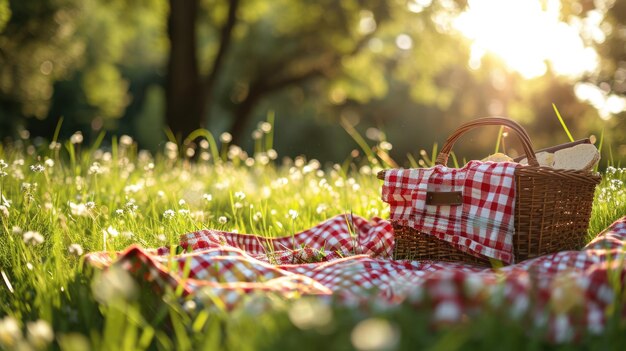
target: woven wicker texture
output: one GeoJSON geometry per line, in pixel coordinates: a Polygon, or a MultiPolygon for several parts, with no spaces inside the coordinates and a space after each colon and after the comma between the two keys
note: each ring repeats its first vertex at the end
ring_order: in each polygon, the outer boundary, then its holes
{"type": "MultiPolygon", "coordinates": [[[[446,165],[450,153],[455,142],[466,132],[477,127],[488,125],[504,125],[514,132],[520,139],[528,160],[529,166],[519,165],[515,172],[516,191],[515,208],[515,234],[513,239],[514,253],[517,262],[539,256],[560,251],[579,249],[584,246],[591,212],[595,188],[601,179],[600,175],[588,171],[562,170],[539,166],[528,133],[517,123],[506,118],[490,117],[475,120],[462,125],[447,139],[436,160],[436,164],[446,165]]],[[[490,265],[489,259],[476,257],[460,251],[449,244],[413,228],[394,223],[395,239],[394,259],[454,261],[486,266],[490,265]]],[[[379,178],[384,179],[384,173],[380,173],[379,178]]]]}

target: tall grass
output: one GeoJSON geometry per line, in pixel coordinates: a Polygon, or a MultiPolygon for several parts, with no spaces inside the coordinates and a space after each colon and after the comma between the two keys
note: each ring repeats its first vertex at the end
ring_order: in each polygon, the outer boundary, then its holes
{"type": "MultiPolygon", "coordinates": [[[[238,147],[229,145],[228,135],[221,136],[222,147],[207,131],[197,131],[180,145],[170,142],[156,156],[137,150],[136,144],[125,136],[99,147],[82,145],[78,136],[64,143],[36,144],[28,138],[1,148],[2,167],[0,224],[0,347],[10,350],[22,347],[74,350],[130,350],[157,349],[161,350],[342,349],[358,347],[358,326],[369,320],[393,335],[391,348],[453,350],[461,347],[522,349],[528,347],[569,348],[547,344],[540,329],[529,333],[521,324],[508,321],[496,310],[470,323],[433,329],[429,324],[428,310],[416,311],[406,306],[390,311],[368,311],[330,306],[331,324],[306,329],[293,318],[294,305],[277,297],[251,297],[247,307],[226,313],[216,300],[206,306],[184,300],[179,291],[166,291],[162,296],[117,270],[103,273],[83,264],[83,252],[106,250],[113,253],[135,243],[145,247],[176,246],[180,234],[208,227],[269,236],[289,235],[314,225],[336,214],[349,212],[366,217],[388,216],[388,209],[380,200],[380,184],[374,174],[390,161],[383,159],[390,146],[382,137],[372,149],[363,138],[366,159],[352,159],[343,165],[326,165],[301,157],[279,161],[271,142],[272,122],[260,126],[254,155],[248,155],[238,147]],[[270,306],[262,312],[258,308],[259,304],[270,306]]],[[[622,169],[609,168],[597,192],[590,232],[595,233],[626,212],[625,173],[622,169]]],[[[623,345],[624,326],[618,320],[603,336],[582,338],[583,345],[599,349],[623,345]]],[[[431,165],[436,153],[435,148],[430,156],[424,150],[415,164],[431,165]]]]}

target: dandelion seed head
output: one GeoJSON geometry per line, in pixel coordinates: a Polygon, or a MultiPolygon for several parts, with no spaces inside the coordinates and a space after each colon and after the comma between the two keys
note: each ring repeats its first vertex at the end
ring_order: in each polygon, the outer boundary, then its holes
{"type": "Polygon", "coordinates": [[[230,133],[226,132],[225,132],[220,135],[220,141],[223,143],[230,143],[232,140],[232,135],[230,133]]]}
{"type": "Polygon", "coordinates": [[[277,151],[273,149],[269,149],[268,151],[267,149],[267,156],[272,160],[276,160],[278,156],[277,151]]]}
{"type": "Polygon", "coordinates": [[[228,220],[227,217],[223,216],[221,216],[218,218],[218,222],[221,224],[223,224],[227,223],[228,220]]]}
{"type": "Polygon", "coordinates": [[[381,141],[379,145],[379,148],[385,151],[390,151],[393,147],[394,146],[390,143],[386,141],[381,141]]]}
{"type": "Polygon", "coordinates": [[[51,151],[56,151],[61,150],[61,143],[59,143],[55,141],[54,141],[49,144],[51,145],[48,145],[48,149],[53,150],[51,151]]]}
{"type": "Polygon", "coordinates": [[[68,204],[70,208],[70,213],[75,216],[82,216],[84,217],[89,215],[89,210],[86,205],[81,203],[77,204],[73,202],[70,201],[68,204]]]}
{"type": "Polygon", "coordinates": [[[70,143],[75,144],[81,144],[83,141],[83,135],[81,131],[76,131],[70,138],[70,143]]]}
{"type": "Polygon", "coordinates": [[[192,148],[187,148],[185,151],[185,153],[186,157],[191,158],[195,155],[195,150],[192,148]]]}
{"type": "Polygon", "coordinates": [[[187,202],[183,199],[181,199],[178,201],[178,205],[180,206],[184,206],[186,203],[187,202]]]}
{"type": "Polygon", "coordinates": [[[122,135],[119,140],[120,144],[121,145],[127,147],[131,146],[133,143],[133,138],[128,135],[122,135]]]}
{"type": "Polygon", "coordinates": [[[99,162],[93,162],[89,168],[88,170],[88,174],[93,175],[102,174],[103,172],[103,170],[99,162]]]}
{"type": "Polygon", "coordinates": [[[27,245],[34,246],[41,244],[44,242],[44,238],[39,232],[35,231],[28,231],[23,234],[23,240],[27,245]]]}
{"type": "Polygon", "coordinates": [[[239,200],[242,200],[246,198],[246,197],[245,193],[244,193],[240,191],[236,192],[235,191],[234,197],[239,200]]]}
{"type": "Polygon", "coordinates": [[[256,129],[252,132],[251,136],[253,140],[259,140],[263,136],[263,132],[261,130],[257,129],[256,129]]]}
{"type": "Polygon", "coordinates": [[[68,248],[68,252],[72,255],[79,257],[83,255],[83,249],[81,245],[79,244],[73,243],[75,244],[71,244],[68,248]]]}
{"type": "Polygon", "coordinates": [[[299,215],[297,211],[293,209],[290,209],[288,212],[288,216],[293,220],[295,220],[298,216],[299,215]]]}
{"type": "Polygon", "coordinates": [[[17,319],[11,316],[6,316],[2,319],[0,319],[0,346],[7,349],[13,349],[21,341],[22,337],[22,332],[18,323],[17,319]]]}

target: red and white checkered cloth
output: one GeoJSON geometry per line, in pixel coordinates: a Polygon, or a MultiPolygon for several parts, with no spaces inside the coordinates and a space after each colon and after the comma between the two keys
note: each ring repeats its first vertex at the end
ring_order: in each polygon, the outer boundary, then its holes
{"type": "MultiPolygon", "coordinates": [[[[393,231],[389,222],[376,218],[370,221],[354,216],[341,214],[309,230],[291,236],[274,239],[210,230],[205,230],[183,235],[180,245],[188,251],[177,255],[166,248],[151,250],[131,247],[114,258],[107,253],[90,253],[86,261],[101,268],[114,264],[120,266],[137,280],[148,282],[157,290],[182,288],[184,294],[205,303],[217,303],[230,309],[241,306],[251,294],[275,293],[286,297],[308,295],[316,295],[328,300],[335,298],[340,302],[353,306],[377,304],[392,308],[403,302],[418,308],[433,308],[433,321],[450,322],[461,321],[464,315],[473,315],[496,308],[505,309],[511,317],[532,322],[536,325],[548,328],[556,341],[570,339],[579,332],[601,333],[606,323],[608,311],[618,306],[619,287],[626,286],[626,267],[623,262],[626,239],[626,217],[618,220],[582,250],[561,252],[529,260],[499,269],[482,268],[457,263],[405,261],[392,261],[393,231]]],[[[616,310],[621,317],[626,317],[626,310],[616,310]]]]}
{"type": "Polygon", "coordinates": [[[450,168],[440,165],[430,168],[408,169],[394,169],[386,171],[382,192],[382,200],[390,204],[390,219],[404,226],[408,226],[448,242],[461,251],[474,255],[501,260],[508,264],[514,262],[513,248],[515,191],[514,173],[518,164],[511,162],[489,162],[471,161],[462,168],[450,168]],[[462,192],[462,205],[426,205],[427,192],[462,192]]]}

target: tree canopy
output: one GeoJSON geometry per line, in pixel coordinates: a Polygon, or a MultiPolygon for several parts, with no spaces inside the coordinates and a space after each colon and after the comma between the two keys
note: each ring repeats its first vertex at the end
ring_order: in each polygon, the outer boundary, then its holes
{"type": "MultiPolygon", "coordinates": [[[[135,135],[144,147],[155,148],[164,139],[163,126],[181,138],[200,126],[216,132],[229,131],[237,143],[247,144],[251,130],[272,110],[277,116],[276,146],[285,154],[305,153],[325,159],[341,159],[354,147],[338,125],[341,120],[364,132],[373,126],[384,130],[395,146],[392,154],[399,158],[440,141],[460,122],[485,115],[507,115],[526,124],[540,147],[566,140],[551,106],[555,104],[579,138],[601,133],[613,145],[616,157],[626,158],[625,126],[626,66],[626,4],[614,1],[539,1],[546,11],[557,5],[561,23],[577,28],[584,44],[599,55],[599,68],[576,77],[564,75],[548,60],[545,73],[530,78],[508,66],[505,59],[488,50],[477,59],[475,42],[456,27],[456,19],[475,5],[470,1],[384,0],[311,1],[271,0],[9,0],[0,0],[0,122],[3,136],[9,136],[18,128],[26,127],[36,135],[47,136],[62,116],[66,134],[80,128],[88,138],[104,130],[135,135]]],[[[495,137],[468,146],[468,150],[482,148],[494,141],[495,137]]]]}

